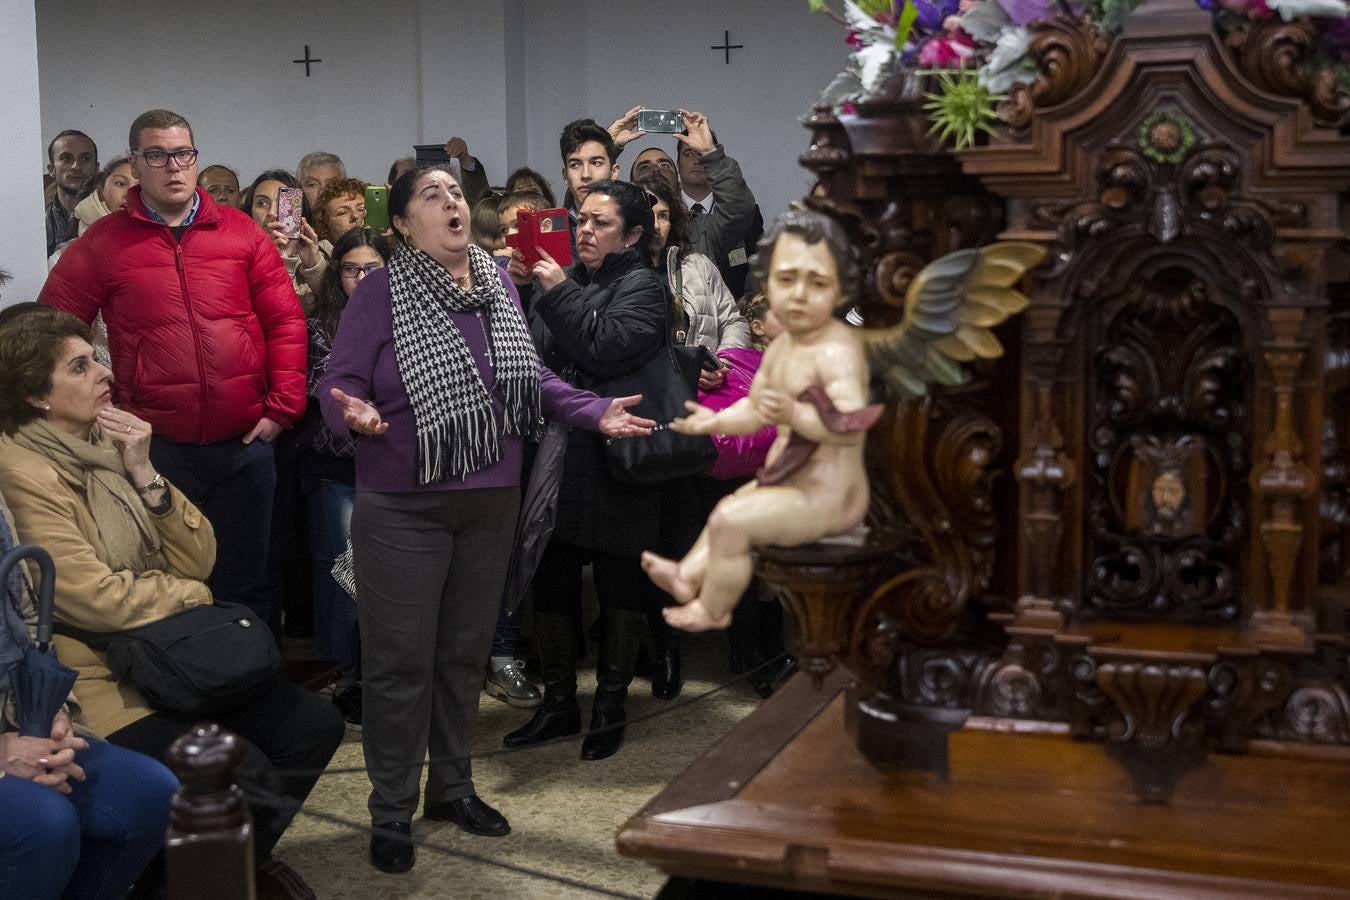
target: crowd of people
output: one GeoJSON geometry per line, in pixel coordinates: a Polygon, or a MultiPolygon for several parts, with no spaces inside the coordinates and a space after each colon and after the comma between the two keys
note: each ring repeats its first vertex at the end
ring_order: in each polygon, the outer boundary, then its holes
{"type": "MultiPolygon", "coordinates": [[[[713,506],[762,466],[775,431],[717,440],[718,456],[707,472],[636,484],[617,479],[605,460],[605,441],[646,436],[657,423],[633,411],[640,398],[613,388],[670,342],[707,348],[698,397],[715,409],[744,397],[776,322],[746,276],[763,224],[751,189],[701,113],[680,110],[685,130],[639,152],[621,181],[619,154],[643,134],[635,107],[605,126],[584,118],[562,128],[559,150],[572,266],[541,251],[531,265],[510,243],[520,212],[559,209],[548,178],[521,167],[497,187],[463,140],[451,138],[439,163],[395,159],[382,183],[388,221],[367,223],[368,188],[331,152],[308,153],[294,170],[266,169],[246,185],[226,164],[202,165],[190,122],[171,110],[149,110],[131,123],[127,153],[100,167],[96,144],[82,131],[61,131],[48,146],[50,190],[45,223],[52,270],[38,298],[0,311],[0,492],[13,518],[0,519],[0,550],[20,541],[42,545],[56,558],[57,654],[79,677],[48,738],[21,737],[0,723],[0,896],[111,897],[154,891],[171,777],[159,761],[196,719],[157,700],[108,657],[116,638],[209,606],[242,610],[242,621],[300,633],[311,610],[316,653],[338,671],[325,696],[296,687],[279,668],[240,697],[214,703],[209,716],[242,737],[247,754],[238,778],[251,793],[303,801],[322,770],[349,726],[360,728],[371,790],[371,863],[383,872],[406,872],[416,861],[409,831],[415,810],[484,837],[508,834],[510,823],[474,789],[469,753],[482,691],[533,714],[503,740],[511,748],[583,732],[575,672],[587,640],[597,640],[596,686],[581,758],[603,760],[621,749],[627,692],[639,671],[662,700],[681,692],[680,643],[660,612],[671,601],[641,570],[640,553],[684,554],[713,506]],[[552,529],[539,553],[524,560],[522,506],[537,495],[550,497],[552,529]],[[543,692],[525,674],[521,600],[506,586],[523,578],[543,692]],[[589,629],[582,618],[583,568],[590,565],[601,615],[589,629]],[[114,798],[127,810],[114,830],[97,812],[114,798]],[[298,231],[284,219],[295,190],[303,200],[298,231]]],[[[728,665],[741,672],[782,654],[776,603],[746,602],[733,621],[728,665]]],[[[271,854],[292,816],[274,804],[254,808],[259,891],[293,895],[301,879],[271,854]]],[[[754,686],[767,696],[784,668],[759,673],[754,686]]],[[[26,588],[11,582],[6,602],[25,610],[26,588]]]]}

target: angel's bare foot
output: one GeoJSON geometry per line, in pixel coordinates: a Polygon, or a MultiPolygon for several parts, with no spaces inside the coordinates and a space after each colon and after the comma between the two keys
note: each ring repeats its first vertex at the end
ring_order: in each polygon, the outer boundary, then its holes
{"type": "Polygon", "coordinates": [[[648,551],[642,554],[641,565],[652,581],[682,604],[687,604],[695,598],[698,587],[679,574],[679,563],[648,551]]]}
{"type": "Polygon", "coordinates": [[[663,615],[667,623],[673,627],[692,632],[697,632],[727,628],[731,622],[730,612],[720,617],[714,616],[703,604],[701,600],[696,599],[677,607],[667,607],[663,609],[663,615]]]}

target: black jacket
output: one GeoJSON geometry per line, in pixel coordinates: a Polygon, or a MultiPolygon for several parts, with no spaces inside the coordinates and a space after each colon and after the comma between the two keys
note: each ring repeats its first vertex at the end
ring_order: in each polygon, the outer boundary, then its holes
{"type": "MultiPolygon", "coordinates": [[[[569,278],[546,292],[533,294],[528,305],[531,330],[545,365],[577,386],[611,397],[607,382],[637,370],[664,345],[665,295],[659,275],[633,249],[607,256],[593,276],[580,264],[569,269],[569,278]]],[[[605,466],[602,435],[575,429],[570,432],[559,497],[558,519],[553,539],[629,557],[659,545],[661,487],[621,485],[610,479],[605,466]]]]}

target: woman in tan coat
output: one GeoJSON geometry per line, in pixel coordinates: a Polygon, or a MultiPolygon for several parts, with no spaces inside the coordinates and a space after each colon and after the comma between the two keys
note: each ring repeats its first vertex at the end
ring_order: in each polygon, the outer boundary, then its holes
{"type": "MultiPolygon", "coordinates": [[[[150,425],[115,406],[111,372],[93,359],[88,327],[74,318],[47,308],[24,313],[0,328],[0,491],[9,503],[20,540],[44,546],[56,561],[56,622],[84,632],[113,633],[145,625],[213,599],[205,582],[215,560],[215,538],[211,525],[192,502],[155,472],[149,460],[150,425]]],[[[239,781],[246,790],[280,791],[302,804],[316,778],[272,778],[271,769],[322,769],[341,740],[344,723],[331,704],[278,677],[259,698],[216,719],[249,743],[239,781]]],[[[104,654],[66,635],[56,642],[62,660],[77,671],[81,713],[77,723],[110,742],[162,759],[171,742],[195,724],[192,719],[149,709],[132,684],[113,682],[104,654]]],[[[294,813],[255,807],[255,851],[264,863],[294,813]]],[[[258,871],[265,882],[274,878],[281,864],[270,861],[258,871]]]]}

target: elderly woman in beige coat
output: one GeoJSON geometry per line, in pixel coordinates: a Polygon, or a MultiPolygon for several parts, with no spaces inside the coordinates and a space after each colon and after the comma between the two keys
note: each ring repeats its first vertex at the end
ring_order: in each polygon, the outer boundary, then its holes
{"type": "MultiPolygon", "coordinates": [[[[93,359],[88,327],[69,315],[40,307],[0,326],[0,491],[9,503],[20,539],[45,547],[56,561],[56,622],[82,632],[113,633],[144,625],[213,599],[205,582],[215,560],[215,538],[211,525],[189,499],[155,472],[149,459],[150,425],[115,406],[111,372],[93,359]]],[[[341,739],[344,724],[332,704],[278,678],[259,698],[216,719],[248,742],[240,782],[304,802],[316,778],[275,778],[272,769],[323,769],[341,739]]],[[[162,759],[170,744],[194,724],[191,719],[149,709],[132,684],[113,682],[104,654],[66,635],[56,643],[63,662],[77,670],[81,712],[77,724],[116,744],[162,759]]],[[[262,881],[276,880],[281,865],[269,856],[293,814],[255,807],[255,844],[262,881]]]]}

